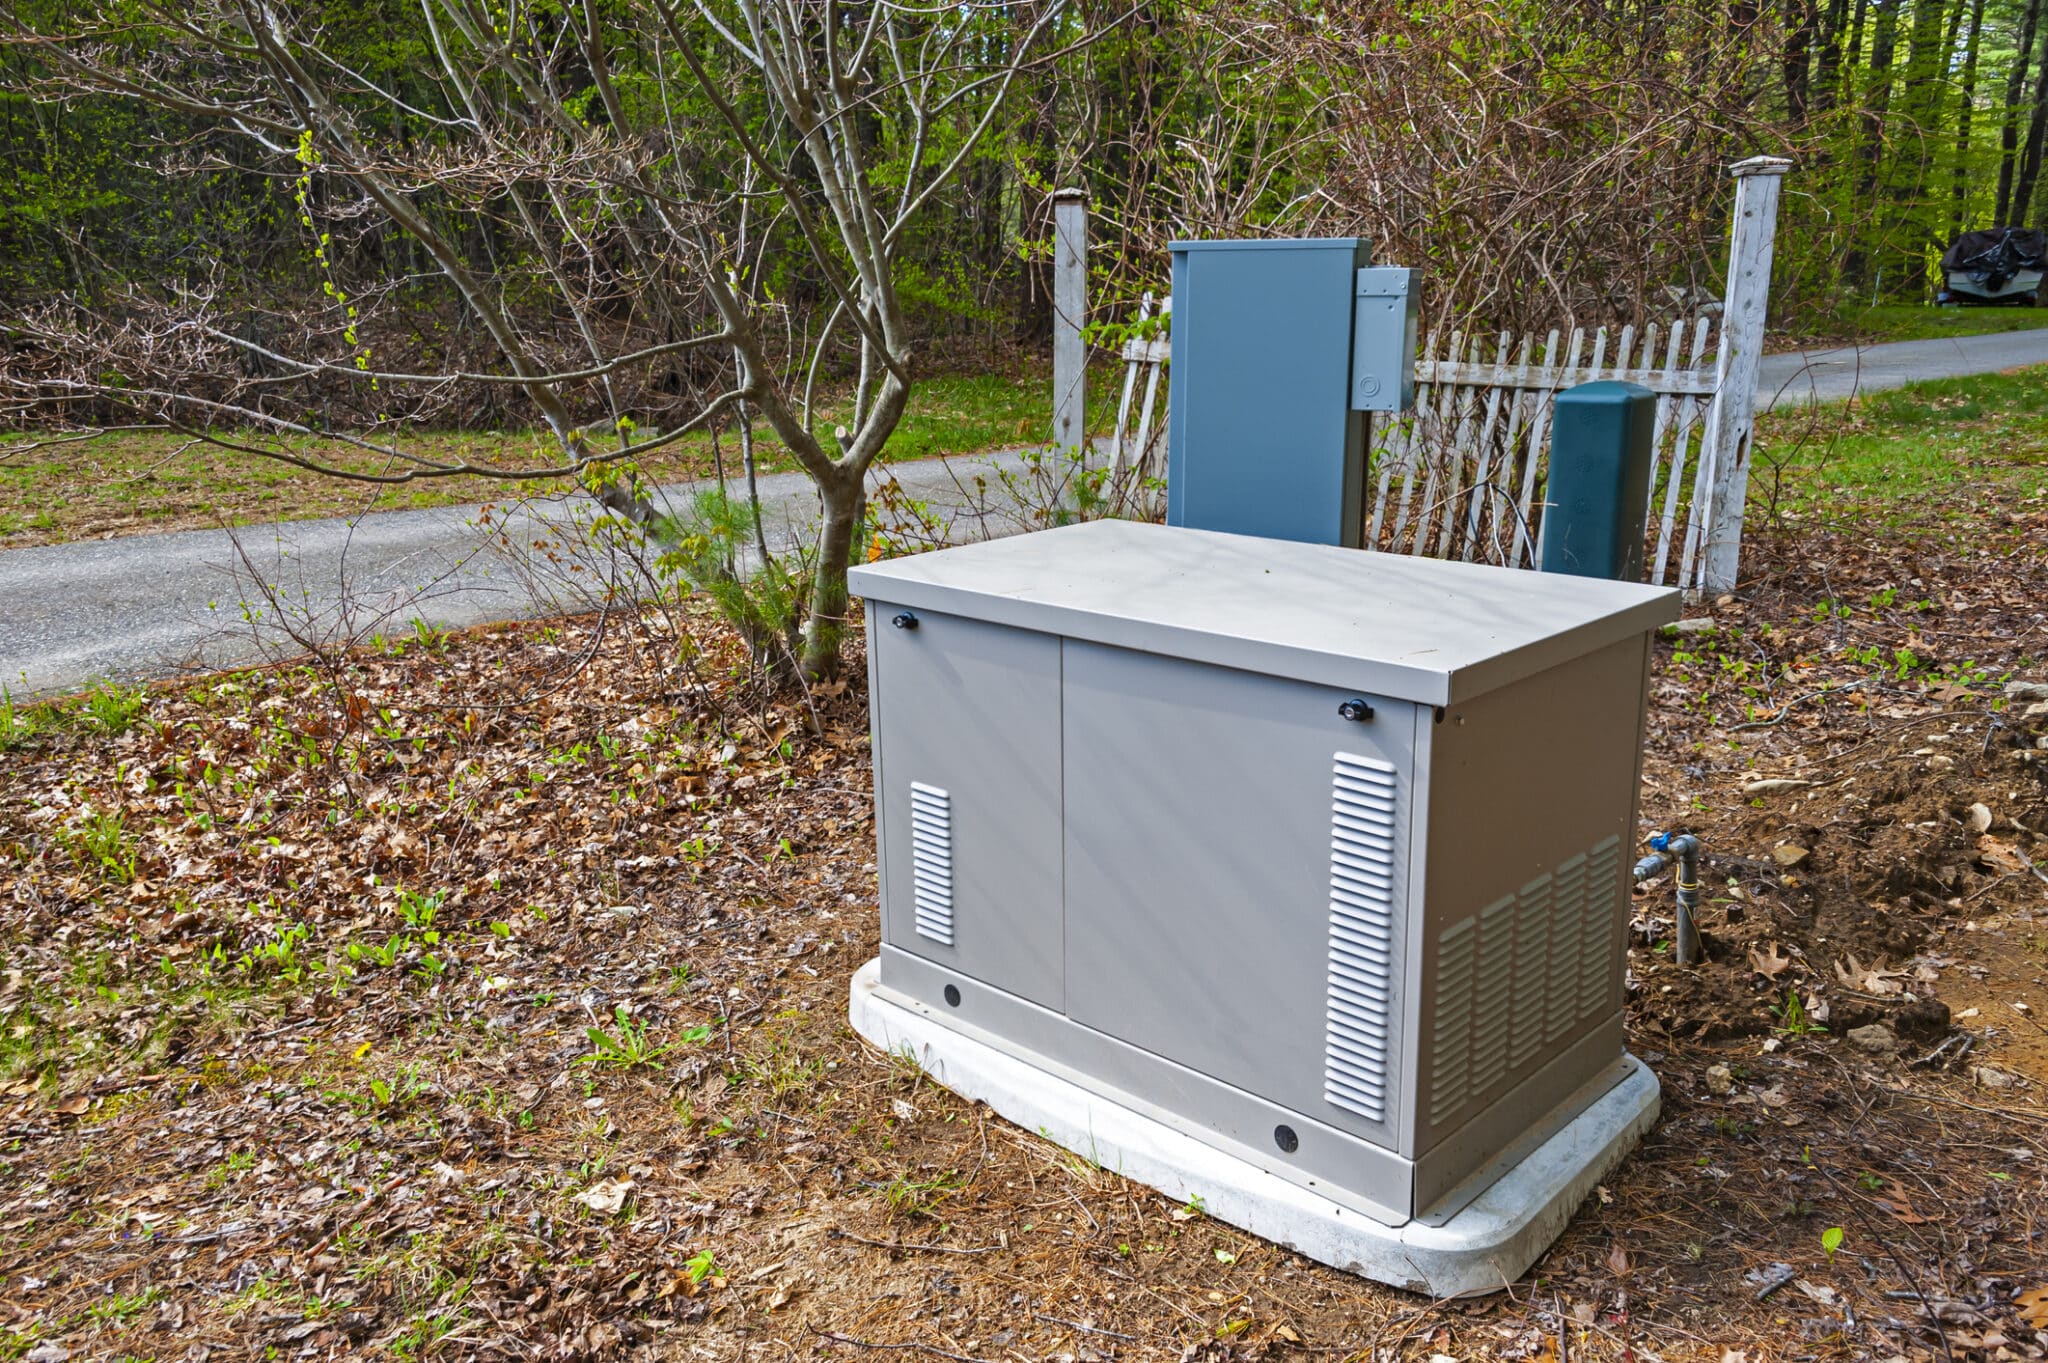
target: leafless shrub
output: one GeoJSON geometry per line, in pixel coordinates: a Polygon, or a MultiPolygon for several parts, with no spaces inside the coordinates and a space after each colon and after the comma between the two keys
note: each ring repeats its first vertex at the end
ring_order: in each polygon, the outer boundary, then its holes
{"type": "Polygon", "coordinates": [[[1422,266],[1428,316],[1512,329],[1692,316],[1720,293],[1732,159],[1786,148],[1757,95],[1772,43],[1765,20],[1708,7],[1613,7],[1582,0],[1555,5],[1378,3],[1310,8],[1263,1],[1189,7],[1172,52],[1131,75],[1151,116],[1117,128],[1092,115],[1095,143],[1078,155],[1112,172],[1093,186],[1102,210],[1103,255],[1119,265],[1119,292],[1130,297],[1164,282],[1165,243],[1178,236],[1356,235],[1370,241],[1375,258],[1422,266]]]}

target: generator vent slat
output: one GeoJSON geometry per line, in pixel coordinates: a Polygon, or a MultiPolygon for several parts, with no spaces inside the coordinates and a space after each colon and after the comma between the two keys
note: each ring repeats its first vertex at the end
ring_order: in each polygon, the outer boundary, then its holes
{"type": "Polygon", "coordinates": [[[911,788],[911,819],[915,931],[921,936],[948,947],[954,945],[953,860],[950,797],[946,790],[913,781],[911,788]]]}
{"type": "Polygon", "coordinates": [[[1601,1011],[1610,998],[1613,955],[1617,944],[1617,910],[1622,896],[1620,838],[1610,836],[1587,855],[1587,892],[1583,903],[1579,993],[1587,1011],[1601,1011]]]}
{"type": "Polygon", "coordinates": [[[1325,1099],[1335,1106],[1374,1121],[1386,1120],[1391,1059],[1397,832],[1397,776],[1391,764],[1352,754],[1334,754],[1331,839],[1328,991],[1326,1005],[1325,1099]]]}
{"type": "Polygon", "coordinates": [[[1490,1099],[1534,1069],[1540,1055],[1554,1054],[1551,1045],[1613,1007],[1612,970],[1620,926],[1617,916],[1621,869],[1621,839],[1612,836],[1480,911],[1447,926],[1437,938],[1428,1092],[1430,1124],[1453,1123],[1466,1106],[1490,1099]]]}
{"type": "Polygon", "coordinates": [[[1546,874],[1524,885],[1516,894],[1514,959],[1510,1040],[1510,1069],[1519,1069],[1539,1049],[1542,1039],[1542,1017],[1545,983],[1544,963],[1548,944],[1547,928],[1551,914],[1553,879],[1546,874]]]}
{"type": "Polygon", "coordinates": [[[1544,1032],[1546,1046],[1564,1036],[1580,1016],[1582,1001],[1577,990],[1586,858],[1581,853],[1565,860],[1554,873],[1555,888],[1548,946],[1546,1010],[1544,1032]]]}
{"type": "Polygon", "coordinates": [[[1476,919],[1468,917],[1445,931],[1439,939],[1436,983],[1437,987],[1429,1109],[1436,1120],[1462,1106],[1472,1088],[1469,1046],[1472,1025],[1477,936],[1476,919]]]}

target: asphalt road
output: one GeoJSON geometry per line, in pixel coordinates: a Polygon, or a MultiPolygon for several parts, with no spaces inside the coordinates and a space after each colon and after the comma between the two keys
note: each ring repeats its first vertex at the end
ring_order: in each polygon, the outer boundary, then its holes
{"type": "MultiPolygon", "coordinates": [[[[535,502],[482,524],[479,506],[370,514],[359,518],[131,536],[0,552],[0,679],[16,697],[77,691],[96,679],[162,678],[284,658],[321,646],[411,633],[415,619],[446,628],[596,607],[609,584],[632,584],[638,567],[597,547],[580,531],[597,509],[579,494],[535,502]]],[[[1036,498],[1012,492],[1033,482],[1023,455],[1003,454],[892,464],[886,472],[956,536],[993,536],[1025,528],[1014,508],[1036,498]]],[[[817,496],[803,474],[766,475],[760,480],[765,536],[775,552],[796,545],[816,522],[817,496]]],[[[663,489],[671,504],[681,504],[710,482],[663,489]]]]}
{"type": "Polygon", "coordinates": [[[1918,381],[1993,372],[2019,366],[2048,364],[2048,329],[2012,333],[1909,341],[1857,347],[1820,348],[1765,356],[1758,381],[1761,408],[1845,400],[1857,393],[1893,389],[1918,381]]]}
{"type": "MultiPolygon", "coordinates": [[[[605,583],[631,579],[634,569],[596,550],[574,550],[574,526],[592,513],[588,501],[574,496],[501,516],[486,530],[475,507],[380,513],[349,521],[296,522],[234,531],[192,531],[0,551],[0,680],[18,697],[74,691],[94,680],[156,678],[271,660],[303,652],[307,646],[409,632],[415,619],[450,627],[584,608],[594,604],[605,583]]],[[[1921,380],[2048,363],[2048,330],[1769,355],[1763,362],[1759,394],[1766,406],[1828,401],[1921,380]]],[[[954,534],[995,535],[1026,528],[1020,504],[1047,504],[1046,490],[1017,492],[1034,481],[1026,457],[1012,453],[892,464],[887,471],[954,534]]],[[[815,522],[816,495],[801,474],[778,474],[760,480],[771,548],[797,544],[815,522]]],[[[696,490],[687,486],[666,490],[678,502],[696,490]]]]}

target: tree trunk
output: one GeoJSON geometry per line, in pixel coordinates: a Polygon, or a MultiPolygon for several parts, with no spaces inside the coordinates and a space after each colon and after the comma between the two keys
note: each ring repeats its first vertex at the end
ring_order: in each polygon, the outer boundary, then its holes
{"type": "Polygon", "coordinates": [[[1821,45],[1815,68],[1810,106],[1815,114],[1825,113],[1840,100],[1840,76],[1844,55],[1843,48],[1848,11],[1848,0],[1829,0],[1822,27],[1821,45]]]}
{"type": "Polygon", "coordinates": [[[1892,78],[1891,70],[1896,50],[1899,6],[1904,0],[1873,0],[1873,34],[1867,79],[1862,85],[1862,134],[1857,150],[1852,206],[1859,227],[1852,231],[1852,244],[1844,263],[1844,274],[1849,283],[1861,285],[1868,272],[1872,247],[1883,243],[1872,238],[1872,225],[1882,220],[1882,206],[1878,202],[1885,150],[1892,78]]]}
{"type": "Polygon", "coordinates": [[[818,680],[830,678],[839,669],[849,598],[847,576],[855,538],[864,514],[864,472],[851,461],[842,459],[832,475],[818,479],[822,503],[822,516],[803,640],[801,667],[805,679],[818,680]]]}
{"type": "Polygon", "coordinates": [[[1901,125],[1894,140],[1899,142],[1887,198],[1898,215],[1890,275],[1905,296],[1925,295],[1930,250],[1937,232],[1931,180],[1934,169],[1934,151],[1947,107],[1939,82],[1952,63],[1954,35],[1961,18],[1963,0],[1916,0],[1900,101],[1901,125]]]}
{"type": "Polygon", "coordinates": [[[1794,127],[1802,125],[1807,117],[1810,99],[1811,54],[1818,26],[1819,12],[1816,0],[1794,0],[1784,48],[1783,75],[1788,116],[1794,127]]]}
{"type": "Polygon", "coordinates": [[[2027,136],[2011,202],[2011,211],[2015,226],[2028,225],[2043,158],[2044,138],[2048,138],[2048,31],[2043,31],[2042,51],[2036,53],[2036,80],[2027,136]]]}
{"type": "Polygon", "coordinates": [[[2019,159],[2019,133],[2022,107],[2036,31],[2041,15],[2043,0],[2028,0],[2022,16],[2013,62],[2008,75],[2005,106],[2001,120],[1999,174],[1992,225],[2006,225],[2009,212],[2015,205],[2012,192],[2019,159]]]}
{"type": "Polygon", "coordinates": [[[1967,216],[1969,155],[1972,141],[1977,70],[1986,0],[1974,0],[1971,9],[1969,30],[1963,68],[1959,78],[1957,125],[1949,234],[1951,238],[1964,230],[1967,216]]]}

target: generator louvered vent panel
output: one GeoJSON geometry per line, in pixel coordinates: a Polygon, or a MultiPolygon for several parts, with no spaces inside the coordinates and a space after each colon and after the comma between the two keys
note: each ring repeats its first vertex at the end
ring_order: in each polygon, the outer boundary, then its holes
{"type": "Polygon", "coordinates": [[[954,945],[953,860],[950,797],[946,790],[914,781],[911,786],[911,822],[914,878],[913,899],[916,933],[944,946],[954,945]]]}
{"type": "Polygon", "coordinates": [[[1511,1009],[1508,1005],[1478,1006],[1481,1000],[1509,1000],[1512,986],[1513,900],[1510,896],[1481,912],[1479,919],[1479,941],[1474,969],[1475,1008],[1471,1037],[1471,1087],[1474,1092],[1488,1091],[1506,1072],[1508,1067],[1508,1039],[1511,1009]]]}
{"type": "Polygon", "coordinates": [[[1518,1078],[1544,1048],[1611,1007],[1611,973],[1618,929],[1615,914],[1621,869],[1619,837],[1611,837],[1479,912],[1446,927],[1438,936],[1428,1094],[1430,1124],[1440,1126],[1455,1119],[1468,1104],[1494,1096],[1518,1078]]]}
{"type": "Polygon", "coordinates": [[[1540,1047],[1543,1034],[1542,1018],[1546,984],[1544,968],[1548,944],[1547,932],[1552,910],[1552,877],[1546,874],[1524,885],[1515,896],[1515,940],[1512,953],[1514,963],[1510,1029],[1510,1068],[1519,1070],[1540,1047]]]}
{"type": "Polygon", "coordinates": [[[1330,878],[1329,959],[1326,1011],[1325,1099],[1334,1106],[1376,1122],[1386,1120],[1390,1074],[1390,1037],[1392,1030],[1398,787],[1395,769],[1388,763],[1352,754],[1334,754],[1330,878]]]}

